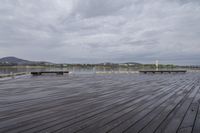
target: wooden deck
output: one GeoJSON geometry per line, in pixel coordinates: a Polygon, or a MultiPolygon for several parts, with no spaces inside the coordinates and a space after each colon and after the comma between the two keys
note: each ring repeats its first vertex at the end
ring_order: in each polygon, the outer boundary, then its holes
{"type": "Polygon", "coordinates": [[[200,73],[186,73],[188,74],[172,75],[150,75],[128,74],[115,74],[83,75],[51,76],[39,76],[21,79],[15,79],[3,81],[0,81],[0,133],[33,133],[31,132],[42,133],[56,132],[63,133],[71,133],[75,132],[80,133],[103,133],[107,132],[116,133],[138,133],[136,132],[145,133],[176,133],[174,132],[183,133],[200,133],[200,87],[200,73]]]}

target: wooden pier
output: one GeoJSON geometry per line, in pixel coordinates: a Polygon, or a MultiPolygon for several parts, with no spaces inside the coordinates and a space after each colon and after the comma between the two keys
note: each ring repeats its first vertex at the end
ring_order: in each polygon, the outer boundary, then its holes
{"type": "Polygon", "coordinates": [[[31,72],[32,75],[37,76],[44,74],[50,74],[63,75],[67,73],[69,73],[69,71],[42,71],[38,72],[31,72]]]}
{"type": "Polygon", "coordinates": [[[184,132],[189,133],[200,133],[200,73],[188,73],[184,74],[177,74],[173,75],[169,74],[165,75],[131,74],[112,74],[80,75],[58,76],[33,76],[28,78],[0,81],[0,133],[85,133],[150,133],[180,133],[184,132]]]}

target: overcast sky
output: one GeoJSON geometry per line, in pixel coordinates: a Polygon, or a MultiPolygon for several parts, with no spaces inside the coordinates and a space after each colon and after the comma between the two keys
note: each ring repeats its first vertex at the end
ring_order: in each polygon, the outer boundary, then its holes
{"type": "Polygon", "coordinates": [[[200,0],[0,0],[0,57],[9,56],[14,56],[25,59],[34,60],[43,60],[60,63],[81,63],[116,62],[134,61],[144,63],[151,63],[158,59],[162,63],[189,64],[200,64],[200,0]]]}

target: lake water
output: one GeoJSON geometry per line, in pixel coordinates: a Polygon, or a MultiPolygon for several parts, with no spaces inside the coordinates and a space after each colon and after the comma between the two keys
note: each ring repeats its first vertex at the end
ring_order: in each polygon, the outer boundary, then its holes
{"type": "Polygon", "coordinates": [[[25,72],[42,71],[70,71],[72,73],[88,73],[105,72],[132,72],[137,71],[137,69],[129,68],[119,68],[121,67],[116,68],[100,67],[85,67],[87,68],[79,67],[69,67],[61,68],[55,67],[57,68],[53,67],[43,67],[45,68],[39,67],[41,68],[37,67],[0,67],[0,74],[5,74],[16,73],[25,72]]]}

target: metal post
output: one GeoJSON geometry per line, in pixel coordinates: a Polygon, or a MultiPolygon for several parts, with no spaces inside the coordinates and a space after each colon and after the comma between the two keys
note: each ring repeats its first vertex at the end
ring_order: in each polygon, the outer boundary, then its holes
{"type": "Polygon", "coordinates": [[[158,60],[156,60],[156,61],[156,70],[157,72],[159,67],[158,60]]]}

